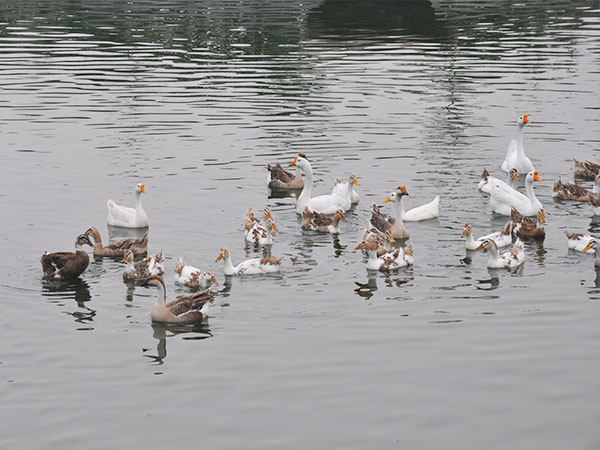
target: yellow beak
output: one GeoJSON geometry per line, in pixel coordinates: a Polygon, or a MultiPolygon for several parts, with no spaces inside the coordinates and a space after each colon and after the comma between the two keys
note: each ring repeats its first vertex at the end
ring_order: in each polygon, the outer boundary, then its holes
{"type": "Polygon", "coordinates": [[[391,201],[391,198],[388,196],[384,201],[384,203],[391,201]]]}

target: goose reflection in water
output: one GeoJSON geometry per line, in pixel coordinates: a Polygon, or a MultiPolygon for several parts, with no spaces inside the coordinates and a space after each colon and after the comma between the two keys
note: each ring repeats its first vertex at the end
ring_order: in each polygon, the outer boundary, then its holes
{"type": "Polygon", "coordinates": [[[89,286],[87,282],[78,277],[70,279],[52,279],[42,278],[42,296],[50,298],[52,303],[56,303],[60,306],[65,306],[64,300],[75,300],[77,307],[81,309],[71,312],[66,312],[74,317],[76,322],[81,323],[91,323],[96,314],[96,310],[90,308],[85,304],[91,300],[91,296],[89,286]]]}
{"type": "MultiPolygon", "coordinates": [[[[357,288],[353,291],[359,296],[367,299],[371,298],[378,289],[377,280],[380,272],[368,270],[367,273],[367,283],[355,282],[357,288]]],[[[393,288],[401,287],[409,283],[414,280],[414,274],[411,267],[403,271],[387,273],[385,273],[384,282],[385,286],[393,288]]]]}
{"type": "MultiPolygon", "coordinates": [[[[166,344],[167,338],[182,334],[190,334],[190,336],[182,337],[182,340],[202,340],[213,336],[208,325],[208,318],[200,322],[186,325],[176,324],[152,323],[153,334],[153,338],[157,340],[156,355],[148,354],[142,355],[151,360],[150,364],[158,365],[162,365],[167,355],[167,349],[166,344]]],[[[143,349],[144,354],[151,349],[143,349]]]]}
{"type": "Polygon", "coordinates": [[[109,225],[107,225],[108,231],[109,241],[111,242],[125,239],[134,238],[139,238],[143,237],[145,233],[149,232],[149,227],[137,228],[127,228],[109,225]]]}

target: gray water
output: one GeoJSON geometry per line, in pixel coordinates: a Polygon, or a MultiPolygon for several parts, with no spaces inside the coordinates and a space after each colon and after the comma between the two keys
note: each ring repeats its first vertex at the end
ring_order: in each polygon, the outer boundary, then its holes
{"type": "Polygon", "coordinates": [[[600,160],[599,71],[600,49],[600,5],[593,1],[408,1],[404,2],[276,1],[24,1],[0,3],[0,207],[2,211],[0,250],[0,447],[5,448],[156,448],[187,443],[205,448],[486,449],[596,449],[600,447],[600,351],[600,275],[593,267],[593,256],[568,251],[563,230],[600,233],[600,218],[593,219],[589,205],[552,200],[553,181],[572,179],[572,158],[600,160]],[[133,189],[139,181],[147,186],[144,205],[150,219],[150,252],[162,249],[167,256],[165,278],[170,299],[191,292],[172,283],[174,261],[180,255],[193,265],[216,271],[220,284],[207,321],[195,327],[164,327],[150,322],[155,290],[124,284],[119,259],[95,259],[81,278],[64,283],[41,278],[40,253],[72,249],[76,235],[95,225],[107,240],[106,199],[133,205],[133,189]],[[517,271],[488,271],[484,253],[467,255],[459,233],[468,221],[478,236],[499,229],[506,219],[490,213],[487,197],[475,189],[483,167],[502,178],[499,168],[520,114],[530,115],[523,142],[542,179],[535,189],[547,212],[546,241],[526,243],[527,262],[517,271]],[[288,164],[299,151],[308,154],[316,176],[315,193],[328,193],[334,177],[357,175],[362,202],[348,214],[339,237],[301,232],[293,197],[270,198],[266,183],[268,161],[288,164]],[[379,203],[399,184],[407,185],[409,207],[441,195],[440,219],[408,225],[415,248],[415,266],[392,274],[368,274],[363,255],[354,251],[373,202],[379,203]],[[270,206],[279,229],[271,254],[285,257],[281,275],[226,279],[215,259],[221,246],[230,248],[234,262],[263,253],[244,245],[242,230],[246,208],[270,206]]]}

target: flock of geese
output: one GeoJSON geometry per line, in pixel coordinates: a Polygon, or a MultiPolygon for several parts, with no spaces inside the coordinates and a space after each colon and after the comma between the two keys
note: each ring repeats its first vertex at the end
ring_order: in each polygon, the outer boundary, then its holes
{"type": "MultiPolygon", "coordinates": [[[[174,283],[206,290],[166,303],[166,285],[160,275],[164,273],[164,254],[148,255],[148,231],[142,237],[122,240],[104,245],[99,230],[91,228],[76,237],[75,252],[44,253],[40,259],[45,277],[75,277],[84,272],[89,263],[88,253],[82,249],[84,245],[92,246],[94,256],[122,256],[126,265],[122,275],[125,280],[145,279],[143,285],[157,288],[158,296],[151,312],[152,321],[168,323],[190,323],[206,318],[209,302],[213,296],[209,286],[218,284],[215,274],[186,264],[181,257],[176,260],[174,283]],[[147,255],[143,259],[135,260],[136,255],[147,255]]],[[[505,181],[491,175],[484,168],[478,187],[481,192],[489,194],[491,211],[510,218],[501,230],[474,239],[471,224],[465,224],[462,236],[465,240],[465,248],[470,251],[488,250],[489,256],[487,266],[491,268],[514,268],[524,263],[525,255],[522,237],[545,239],[545,213],[542,205],[535,195],[534,183],[540,181],[539,173],[525,153],[523,145],[523,129],[530,121],[525,113],[518,120],[516,138],[511,141],[501,168],[508,174],[505,181]],[[517,190],[517,183],[524,177],[525,194],[517,190]]],[[[361,185],[353,175],[345,181],[337,177],[331,193],[312,197],[313,171],[308,158],[300,152],[288,165],[296,168],[296,174],[286,171],[279,163],[266,165],[269,172],[268,185],[272,191],[291,191],[298,193],[296,211],[302,218],[302,229],[322,233],[339,233],[341,222],[345,222],[345,212],[361,200],[354,187],[361,185]]],[[[414,264],[414,247],[405,223],[432,219],[439,216],[439,195],[428,203],[408,210],[404,209],[404,197],[409,195],[405,186],[400,186],[383,201],[394,203],[394,215],[388,215],[382,212],[376,204],[372,205],[370,224],[362,233],[362,238],[355,250],[364,250],[368,256],[366,269],[388,271],[414,264]]],[[[553,196],[566,200],[590,202],[594,215],[600,215],[600,165],[589,161],[575,161],[574,177],[595,180],[591,192],[580,185],[559,180],[555,183],[553,196]]],[[[148,217],[142,206],[141,195],[147,191],[142,183],[135,188],[136,208],[125,207],[111,200],[107,201],[107,225],[127,228],[149,228],[148,217]]],[[[267,206],[258,217],[250,207],[246,214],[244,224],[244,237],[247,242],[259,246],[271,246],[277,227],[270,210],[267,206]]],[[[234,265],[229,250],[222,247],[216,261],[223,261],[224,275],[229,276],[278,272],[283,258],[269,257],[249,259],[234,265]]],[[[593,249],[596,255],[594,265],[600,268],[600,240],[588,235],[565,231],[569,248],[583,252],[593,249]]]]}

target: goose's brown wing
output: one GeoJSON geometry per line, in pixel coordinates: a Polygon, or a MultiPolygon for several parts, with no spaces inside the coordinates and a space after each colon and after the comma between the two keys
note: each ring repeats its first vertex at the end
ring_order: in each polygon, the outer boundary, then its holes
{"type": "Polygon", "coordinates": [[[524,217],[514,206],[512,207],[511,208],[511,212],[510,217],[512,222],[513,221],[515,223],[521,223],[524,217]]]}
{"type": "Polygon", "coordinates": [[[295,179],[295,177],[292,173],[288,172],[281,167],[280,163],[276,163],[275,165],[268,165],[267,167],[270,172],[271,180],[278,180],[285,184],[295,179]]]}
{"type": "Polygon", "coordinates": [[[374,227],[380,231],[385,232],[391,229],[395,222],[394,218],[380,212],[376,205],[373,205],[373,209],[371,218],[370,222],[374,227]]]}
{"type": "Polygon", "coordinates": [[[317,212],[313,212],[312,215],[312,224],[317,227],[325,226],[326,227],[332,224],[333,224],[333,219],[328,216],[325,214],[317,212]]]}
{"type": "Polygon", "coordinates": [[[599,172],[600,174],[600,164],[597,164],[587,160],[583,163],[583,167],[597,176],[599,172]]]}
{"type": "Polygon", "coordinates": [[[143,246],[142,247],[147,246],[148,238],[148,233],[145,233],[143,237],[139,238],[131,238],[113,242],[105,246],[105,248],[112,250],[120,251],[124,252],[135,247],[143,246]]]}
{"type": "Polygon", "coordinates": [[[589,192],[583,187],[579,185],[572,183],[565,183],[564,186],[565,191],[572,197],[584,197],[588,196],[589,192]]]}
{"type": "Polygon", "coordinates": [[[213,298],[214,294],[208,288],[207,290],[188,296],[179,298],[171,302],[166,305],[167,309],[175,316],[179,316],[183,314],[189,314],[195,312],[199,313],[201,319],[202,315],[199,311],[205,303],[213,298]]]}

